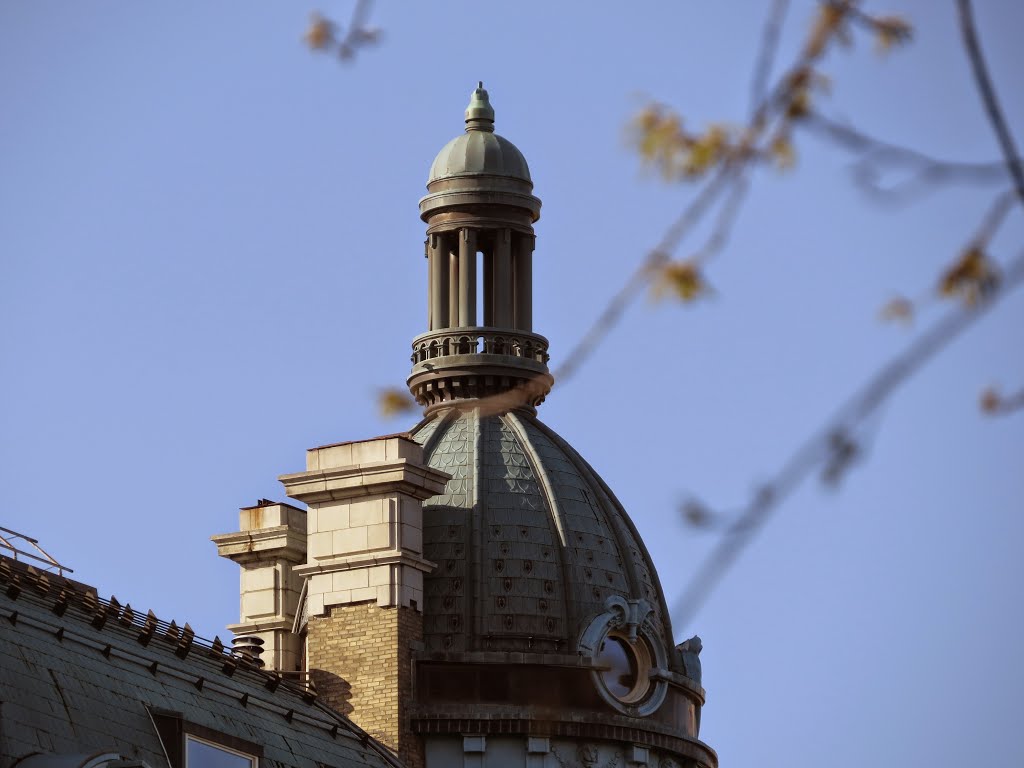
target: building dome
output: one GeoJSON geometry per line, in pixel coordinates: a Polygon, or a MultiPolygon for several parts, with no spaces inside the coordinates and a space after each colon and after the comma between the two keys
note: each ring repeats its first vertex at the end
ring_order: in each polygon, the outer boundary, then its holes
{"type": "Polygon", "coordinates": [[[428,184],[447,178],[469,175],[487,175],[514,178],[532,184],[529,168],[524,156],[513,143],[494,132],[494,111],[490,104],[487,92],[481,85],[473,92],[466,113],[466,128],[465,133],[453,139],[441,149],[431,166],[428,184]]]}
{"type": "Polygon", "coordinates": [[[427,651],[446,653],[485,651],[578,654],[593,618],[606,612],[609,600],[646,601],[651,609],[644,622],[651,643],[672,649],[670,626],[655,568],[630,518],[604,482],[566,441],[524,409],[489,415],[479,409],[452,409],[421,425],[412,435],[424,448],[424,459],[431,467],[451,475],[443,493],[423,502],[424,556],[438,567],[424,578],[424,641],[427,651]]]}

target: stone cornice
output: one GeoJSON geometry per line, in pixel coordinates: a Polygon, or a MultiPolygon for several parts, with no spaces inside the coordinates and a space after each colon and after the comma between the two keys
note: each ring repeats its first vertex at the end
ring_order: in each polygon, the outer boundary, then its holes
{"type": "Polygon", "coordinates": [[[291,631],[294,622],[294,618],[277,616],[264,620],[225,625],[227,629],[237,636],[246,634],[270,631],[291,631]]]}
{"type": "Polygon", "coordinates": [[[517,734],[577,739],[584,738],[634,743],[673,752],[681,758],[709,768],[718,768],[718,757],[714,750],[700,740],[683,735],[678,730],[644,718],[629,718],[592,712],[574,712],[567,716],[542,707],[492,705],[476,702],[470,706],[456,703],[418,706],[410,713],[413,731],[422,735],[435,734],[517,734]]]}
{"type": "Polygon", "coordinates": [[[358,464],[283,475],[279,477],[289,496],[307,503],[319,503],[395,493],[400,493],[422,500],[443,492],[445,484],[450,476],[443,472],[402,459],[392,461],[358,464]]]}
{"type": "Polygon", "coordinates": [[[294,567],[293,571],[302,576],[308,576],[321,573],[327,573],[347,571],[383,565],[394,564],[406,565],[426,573],[432,572],[436,567],[436,563],[427,560],[413,553],[399,550],[378,550],[380,551],[361,553],[356,555],[338,556],[319,559],[315,562],[294,567]]]}
{"type": "Polygon", "coordinates": [[[214,535],[210,538],[217,546],[219,555],[230,558],[241,564],[274,558],[278,558],[297,563],[305,562],[306,556],[306,536],[287,525],[275,526],[275,527],[214,535]]]}

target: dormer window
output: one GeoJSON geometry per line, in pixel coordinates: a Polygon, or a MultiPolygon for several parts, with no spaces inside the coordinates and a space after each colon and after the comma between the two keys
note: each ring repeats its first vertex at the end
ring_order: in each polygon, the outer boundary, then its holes
{"type": "Polygon", "coordinates": [[[169,768],[260,768],[259,763],[263,753],[262,746],[232,734],[224,733],[185,719],[180,712],[147,707],[155,728],[168,759],[169,768]]]}
{"type": "Polygon", "coordinates": [[[213,742],[198,738],[192,735],[186,735],[186,755],[185,768],[258,768],[258,758],[213,742]]]}

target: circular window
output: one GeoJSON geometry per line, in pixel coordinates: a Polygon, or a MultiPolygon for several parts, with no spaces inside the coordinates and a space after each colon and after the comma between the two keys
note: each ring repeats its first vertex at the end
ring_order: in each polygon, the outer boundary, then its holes
{"type": "Polygon", "coordinates": [[[624,703],[635,703],[644,698],[650,688],[649,673],[651,669],[651,654],[643,640],[630,641],[628,637],[617,632],[611,632],[602,640],[596,659],[597,664],[601,669],[600,678],[604,686],[613,697],[624,703]]]}

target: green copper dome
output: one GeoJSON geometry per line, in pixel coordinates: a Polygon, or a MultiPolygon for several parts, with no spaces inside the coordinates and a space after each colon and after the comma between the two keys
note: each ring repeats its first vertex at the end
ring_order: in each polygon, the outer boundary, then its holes
{"type": "Polygon", "coordinates": [[[470,103],[466,111],[466,132],[447,143],[438,154],[432,164],[427,185],[440,179],[470,175],[489,175],[515,178],[532,184],[529,168],[523,155],[514,144],[503,137],[494,133],[494,111],[490,104],[487,92],[480,83],[471,96],[470,103]]]}
{"type": "Polygon", "coordinates": [[[565,440],[533,416],[520,410],[492,415],[476,409],[451,409],[418,426],[412,437],[423,446],[428,465],[452,475],[443,494],[428,499],[423,506],[424,556],[438,567],[424,578],[424,642],[428,652],[455,653],[471,651],[540,652],[576,655],[592,618],[604,611],[609,599],[645,599],[651,603],[650,633],[668,648],[672,647],[670,623],[655,568],[629,516],[600,477],[565,440]]]}

